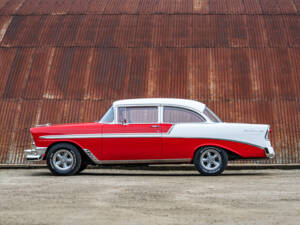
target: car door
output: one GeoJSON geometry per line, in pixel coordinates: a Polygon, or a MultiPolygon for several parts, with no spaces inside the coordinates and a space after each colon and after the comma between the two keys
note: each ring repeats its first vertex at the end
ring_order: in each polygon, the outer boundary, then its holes
{"type": "Polygon", "coordinates": [[[129,160],[127,161],[136,160],[149,160],[161,158],[162,145],[161,134],[161,127],[158,120],[158,106],[135,106],[129,107],[123,106],[125,107],[117,107],[117,123],[113,124],[103,124],[102,160],[129,160]]]}
{"type": "Polygon", "coordinates": [[[164,106],[163,109],[163,119],[162,117],[163,122],[161,125],[162,129],[166,128],[167,133],[163,133],[162,141],[163,145],[162,150],[162,157],[168,159],[185,159],[190,157],[192,152],[196,149],[193,148],[199,143],[199,139],[189,138],[185,138],[180,135],[177,135],[177,131],[183,129],[185,134],[188,134],[189,128],[192,124],[205,122],[205,119],[198,113],[188,109],[180,107],[168,106],[164,106]]]}

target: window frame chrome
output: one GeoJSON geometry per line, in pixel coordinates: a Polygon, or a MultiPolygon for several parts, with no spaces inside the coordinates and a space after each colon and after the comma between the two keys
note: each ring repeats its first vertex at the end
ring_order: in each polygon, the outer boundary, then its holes
{"type": "Polygon", "coordinates": [[[126,125],[129,124],[161,124],[161,118],[160,105],[154,104],[129,104],[125,105],[119,105],[114,108],[116,108],[115,113],[115,124],[121,124],[125,125],[121,122],[118,122],[119,120],[118,116],[119,108],[123,108],[124,107],[128,108],[133,107],[156,107],[157,109],[157,114],[158,112],[157,118],[157,122],[143,123],[128,123],[127,121],[126,125]]]}
{"type": "Polygon", "coordinates": [[[197,110],[193,109],[194,108],[184,106],[184,107],[182,106],[170,104],[166,104],[162,106],[162,123],[167,124],[181,124],[196,123],[203,124],[201,123],[206,123],[208,122],[207,118],[203,115],[202,114],[202,113],[197,110]],[[176,123],[164,122],[164,107],[170,107],[184,109],[188,111],[190,111],[194,113],[195,113],[200,116],[203,120],[202,122],[186,122],[176,123]]]}

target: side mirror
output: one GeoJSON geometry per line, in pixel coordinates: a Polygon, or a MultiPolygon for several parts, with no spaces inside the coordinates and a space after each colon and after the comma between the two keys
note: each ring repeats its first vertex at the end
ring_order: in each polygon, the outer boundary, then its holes
{"type": "Polygon", "coordinates": [[[127,124],[127,120],[125,119],[123,119],[122,124],[122,125],[126,125],[127,124]]]}

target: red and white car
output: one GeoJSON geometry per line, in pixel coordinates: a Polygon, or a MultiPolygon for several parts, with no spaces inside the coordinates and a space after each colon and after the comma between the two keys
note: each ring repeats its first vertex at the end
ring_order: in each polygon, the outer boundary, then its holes
{"type": "Polygon", "coordinates": [[[29,129],[34,139],[33,149],[25,150],[28,160],[46,160],[50,171],[56,175],[72,175],[80,172],[89,164],[127,164],[182,163],[193,163],[202,175],[216,175],[222,173],[227,164],[228,160],[241,159],[273,158],[275,154],[268,137],[270,130],[270,125],[234,123],[226,123],[221,121],[205,104],[191,100],[163,98],[151,98],[147,99],[116,100],[99,122],[72,124],[54,125],[48,124],[29,129]]]}

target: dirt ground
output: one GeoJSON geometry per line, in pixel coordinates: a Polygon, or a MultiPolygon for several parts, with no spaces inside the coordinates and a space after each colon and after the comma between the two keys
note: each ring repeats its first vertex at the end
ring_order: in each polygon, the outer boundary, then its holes
{"type": "Polygon", "coordinates": [[[87,169],[80,175],[69,177],[55,177],[50,174],[47,169],[0,169],[0,225],[13,224],[59,224],[64,225],[73,224],[128,224],[132,225],[157,224],[244,224],[300,224],[300,170],[226,170],[222,176],[212,177],[200,176],[197,171],[189,169],[180,169],[172,170],[155,167],[141,169],[131,168],[87,169]]]}

